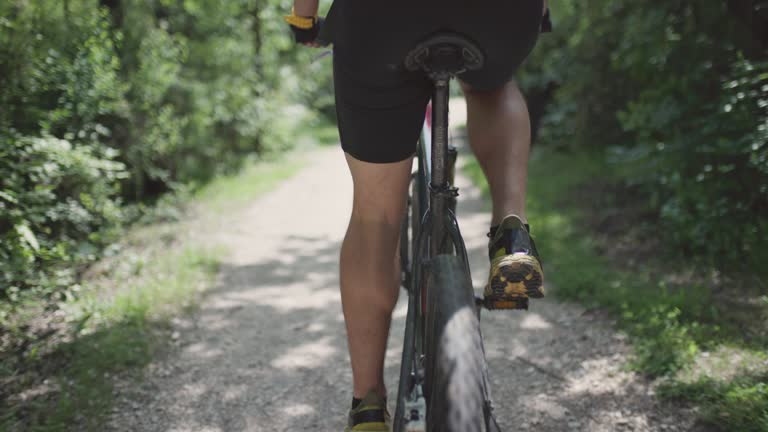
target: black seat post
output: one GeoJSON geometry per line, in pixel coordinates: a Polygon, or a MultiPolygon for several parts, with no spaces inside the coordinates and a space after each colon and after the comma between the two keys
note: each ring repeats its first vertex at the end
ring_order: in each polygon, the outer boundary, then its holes
{"type": "Polygon", "coordinates": [[[433,186],[438,188],[446,186],[448,178],[447,172],[443,169],[447,166],[448,148],[448,129],[450,77],[434,79],[434,90],[432,98],[432,145],[433,149],[431,157],[432,159],[432,175],[431,182],[433,186]]]}
{"type": "MultiPolygon", "coordinates": [[[[448,182],[448,124],[450,76],[434,79],[434,90],[432,100],[432,123],[431,184],[432,193],[430,199],[431,214],[439,217],[445,214],[448,203],[446,193],[451,186],[448,182]]],[[[433,233],[431,239],[431,246],[432,256],[450,251],[442,251],[446,244],[441,240],[445,237],[444,224],[440,222],[432,224],[433,233]]]]}
{"type": "MultiPolygon", "coordinates": [[[[484,58],[478,47],[463,35],[447,32],[441,32],[430,37],[418,45],[406,56],[405,63],[406,69],[413,71],[421,71],[431,78],[434,84],[434,90],[432,98],[432,139],[429,212],[434,217],[442,217],[447,215],[447,210],[455,202],[456,188],[451,185],[453,167],[450,158],[448,143],[449,89],[450,79],[466,71],[479,69],[484,64],[484,58]]],[[[443,240],[446,234],[444,221],[440,220],[432,224],[431,243],[430,247],[432,256],[442,253],[450,253],[450,250],[442,250],[447,247],[443,240]]]]}

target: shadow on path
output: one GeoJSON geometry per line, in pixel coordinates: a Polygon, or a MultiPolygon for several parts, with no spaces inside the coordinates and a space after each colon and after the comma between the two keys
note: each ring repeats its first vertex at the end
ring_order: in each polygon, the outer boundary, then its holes
{"type": "MultiPolygon", "coordinates": [[[[338,284],[338,253],[350,207],[351,188],[341,152],[335,149],[318,152],[311,167],[250,207],[240,224],[223,228],[230,233],[225,237],[233,250],[233,258],[222,266],[217,287],[208,293],[197,314],[174,322],[179,334],[176,349],[147,368],[147,380],[139,385],[124,385],[109,430],[132,431],[342,431],[351,395],[351,379],[338,284]],[[337,185],[310,190],[305,186],[314,182],[337,185]],[[313,214],[302,217],[301,209],[312,209],[313,214]]],[[[576,306],[556,303],[549,299],[532,302],[531,312],[483,312],[483,328],[498,416],[504,431],[523,430],[549,431],[688,430],[680,426],[679,414],[657,405],[645,382],[622,370],[627,348],[605,319],[576,306]]],[[[461,228],[470,253],[475,286],[480,292],[487,270],[486,234],[489,217],[487,204],[462,175],[457,178],[461,192],[459,210],[461,228]]],[[[401,295],[395,314],[387,354],[386,373],[391,400],[395,395],[405,314],[405,295],[401,295]]]]}

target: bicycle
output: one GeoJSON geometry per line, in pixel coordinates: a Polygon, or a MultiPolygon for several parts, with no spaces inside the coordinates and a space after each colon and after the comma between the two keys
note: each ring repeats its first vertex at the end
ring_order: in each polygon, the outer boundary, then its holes
{"type": "MultiPolygon", "coordinates": [[[[484,62],[482,51],[470,40],[456,33],[441,32],[425,40],[407,54],[404,65],[407,70],[425,72],[434,82],[430,131],[426,123],[417,150],[417,171],[413,174],[406,217],[401,228],[400,253],[403,285],[409,295],[404,343],[393,428],[393,432],[466,432],[481,431],[495,432],[500,430],[493,413],[487,367],[479,322],[483,301],[474,295],[466,250],[455,215],[457,188],[453,186],[457,150],[448,144],[448,105],[450,80],[463,72],[481,68],[484,62]]],[[[518,306],[527,310],[527,300],[518,306]]]]}

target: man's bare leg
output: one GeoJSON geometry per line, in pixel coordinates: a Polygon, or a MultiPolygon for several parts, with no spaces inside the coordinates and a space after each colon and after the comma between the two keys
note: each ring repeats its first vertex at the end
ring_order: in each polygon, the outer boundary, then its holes
{"type": "Polygon", "coordinates": [[[347,162],[353,178],[354,188],[353,208],[347,232],[341,250],[340,276],[342,303],[345,318],[353,376],[353,397],[362,398],[372,389],[382,396],[386,396],[383,374],[384,360],[392,313],[398,298],[400,281],[397,254],[400,226],[405,211],[406,197],[412,164],[412,158],[402,162],[383,164],[366,163],[346,154],[347,162]]]}
{"type": "MultiPolygon", "coordinates": [[[[404,212],[405,200],[412,160],[389,164],[375,164],[363,162],[347,155],[347,160],[354,183],[353,211],[341,252],[341,292],[348,337],[354,384],[354,397],[361,398],[371,389],[383,396],[387,395],[383,380],[384,357],[391,320],[399,289],[399,272],[396,259],[400,225],[404,212]]],[[[525,196],[528,156],[530,144],[530,126],[525,102],[515,83],[510,83],[502,88],[491,92],[478,92],[464,87],[468,109],[468,128],[470,144],[488,180],[494,205],[491,224],[497,224],[505,215],[516,214],[525,220],[525,196]]]]}
{"type": "Polygon", "coordinates": [[[498,90],[485,92],[475,91],[463,85],[466,97],[468,116],[468,132],[470,144],[488,181],[493,205],[489,251],[491,259],[488,282],[484,290],[484,298],[492,308],[510,309],[527,308],[527,298],[539,298],[544,296],[543,283],[543,271],[538,253],[525,225],[527,221],[525,210],[528,159],[531,139],[529,114],[524,99],[515,82],[511,81],[498,90]],[[500,225],[497,232],[493,228],[500,225]]]}
{"type": "Polygon", "coordinates": [[[462,83],[467,105],[467,123],[469,143],[489,183],[493,207],[491,225],[497,225],[506,215],[515,214],[526,222],[525,205],[527,178],[527,168],[531,136],[529,115],[525,101],[515,82],[511,81],[501,88],[493,91],[484,92],[473,90],[462,83]]]}

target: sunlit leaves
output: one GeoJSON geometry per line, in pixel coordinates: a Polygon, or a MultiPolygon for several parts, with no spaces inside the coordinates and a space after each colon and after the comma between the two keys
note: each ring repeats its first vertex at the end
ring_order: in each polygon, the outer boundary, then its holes
{"type": "Polygon", "coordinates": [[[541,37],[539,46],[522,71],[520,80],[533,96],[544,89],[555,89],[542,122],[540,134],[542,141],[565,147],[607,147],[623,149],[613,153],[613,161],[633,171],[627,181],[644,187],[670,241],[676,249],[726,263],[759,265],[760,260],[753,251],[768,250],[768,165],[768,64],[765,57],[748,56],[750,31],[728,8],[727,2],[681,1],[643,3],[626,0],[592,0],[585,2],[551,0],[556,32],[541,37]]]}

